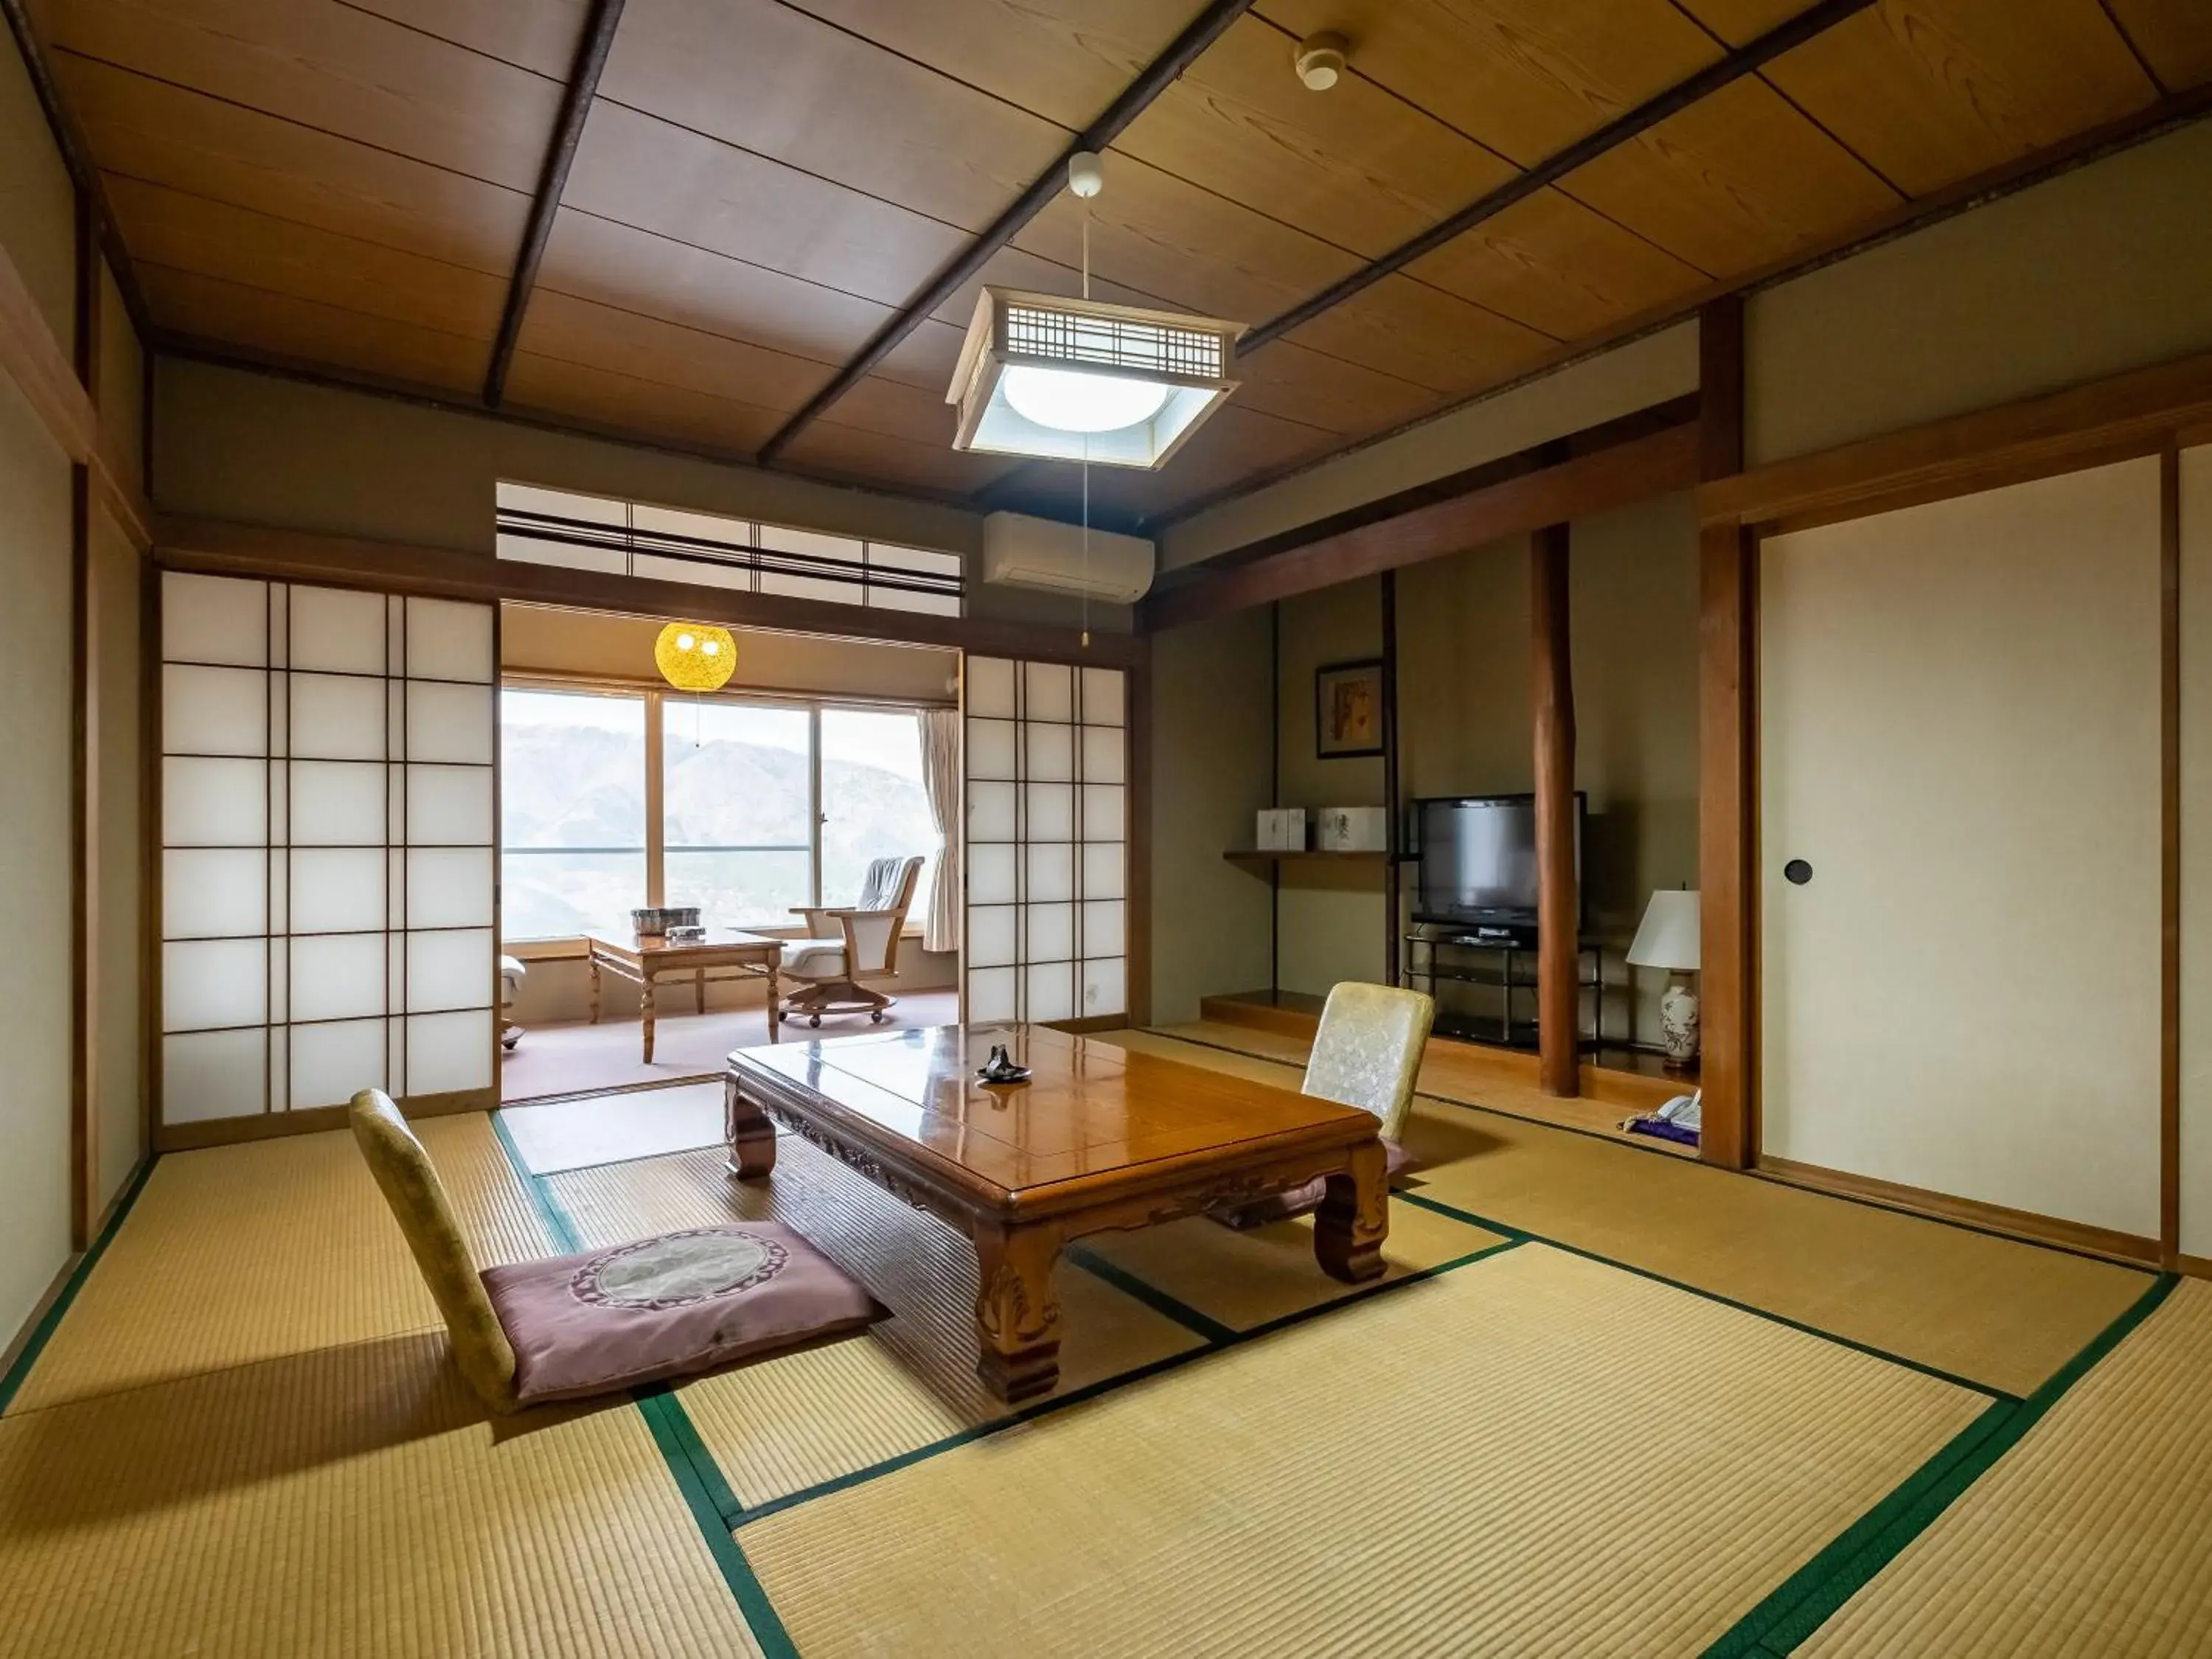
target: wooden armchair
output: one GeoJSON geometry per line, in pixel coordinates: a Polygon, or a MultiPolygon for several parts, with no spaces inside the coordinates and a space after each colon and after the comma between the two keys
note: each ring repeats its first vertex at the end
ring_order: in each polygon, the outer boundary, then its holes
{"type": "Polygon", "coordinates": [[[867,1012],[872,1023],[880,1023],[895,1000],[866,983],[895,975],[901,936],[924,861],[921,856],[879,858],[871,862],[859,903],[850,908],[810,907],[793,910],[806,920],[810,938],[785,944],[780,973],[801,986],[785,1000],[785,1017],[805,1017],[811,1026],[819,1027],[823,1015],[867,1012]]]}

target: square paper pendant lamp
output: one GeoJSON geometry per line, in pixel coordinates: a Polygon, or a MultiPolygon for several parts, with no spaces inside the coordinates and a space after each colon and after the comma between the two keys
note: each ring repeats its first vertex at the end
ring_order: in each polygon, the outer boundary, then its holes
{"type": "Polygon", "coordinates": [[[987,286],[980,295],[946,399],[958,410],[956,449],[1149,469],[1159,467],[1233,390],[1234,345],[1244,325],[1224,320],[987,286]]]}

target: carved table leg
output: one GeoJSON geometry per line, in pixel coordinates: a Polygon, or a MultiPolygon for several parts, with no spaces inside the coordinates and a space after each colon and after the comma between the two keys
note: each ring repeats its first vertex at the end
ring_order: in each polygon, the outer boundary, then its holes
{"type": "Polygon", "coordinates": [[[601,1008],[601,967],[595,955],[589,959],[589,1023],[595,1025],[599,1023],[601,1008]]]}
{"type": "Polygon", "coordinates": [[[978,1221],[974,1236],[980,1272],[976,1316],[980,1348],[977,1370],[988,1390],[1010,1405],[1048,1393],[1057,1384],[1060,1313],[1051,1278],[1061,1242],[1057,1227],[1050,1225],[1006,1228],[993,1221],[978,1221]]]}
{"type": "Polygon", "coordinates": [[[774,1123],[760,1108],[744,1097],[738,1077],[732,1073],[725,1075],[726,1137],[731,1152],[726,1166],[732,1178],[761,1179],[772,1175],[776,1155],[776,1135],[774,1123]]]}
{"type": "Polygon", "coordinates": [[[641,1010],[642,1030],[642,1063],[651,1065],[653,1056],[655,1030],[655,1003],[653,979],[651,973],[642,975],[641,985],[641,1010]]]}
{"type": "Polygon", "coordinates": [[[769,1042],[773,1044],[780,1041],[780,994],[777,963],[771,959],[765,969],[767,986],[767,1026],[769,1042]]]}
{"type": "Polygon", "coordinates": [[[1389,1231],[1389,1188],[1386,1152],[1378,1139],[1352,1150],[1348,1173],[1332,1173],[1327,1177],[1325,1195],[1315,1218],[1315,1249],[1318,1263],[1328,1275],[1346,1282],[1358,1282],[1379,1277],[1387,1270],[1381,1249],[1389,1231]]]}

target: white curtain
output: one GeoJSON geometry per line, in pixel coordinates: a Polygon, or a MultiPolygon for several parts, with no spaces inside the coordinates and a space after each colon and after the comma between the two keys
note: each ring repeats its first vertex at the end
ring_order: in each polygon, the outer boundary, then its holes
{"type": "Polygon", "coordinates": [[[961,787],[960,724],[955,709],[917,710],[925,786],[934,825],[942,838],[932,866],[930,895],[926,912],[922,945],[929,951],[952,951],[959,949],[961,907],[954,830],[957,823],[961,787]]]}

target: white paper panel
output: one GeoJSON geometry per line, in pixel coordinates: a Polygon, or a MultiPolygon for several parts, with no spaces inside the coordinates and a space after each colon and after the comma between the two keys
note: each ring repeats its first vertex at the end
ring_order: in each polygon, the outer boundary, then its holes
{"type": "Polygon", "coordinates": [[[1012,780],[1016,776],[1015,755],[1017,725],[1010,720],[970,718],[966,726],[966,752],[967,776],[971,780],[1012,780]]]}
{"type": "MultiPolygon", "coordinates": [[[[757,573],[748,565],[710,560],[687,560],[640,553],[632,556],[629,574],[640,579],[669,580],[744,592],[754,591],[757,573]]],[[[568,549],[580,555],[588,550],[568,549]]],[[[851,602],[852,595],[847,594],[845,602],[851,602]]]]}
{"type": "Polygon", "coordinates": [[[1024,786],[1026,811],[1023,834],[1029,842],[1074,840],[1073,789],[1066,784],[1032,784],[1024,786]]]}
{"type": "Polygon", "coordinates": [[[1027,757],[1026,777],[1041,781],[1072,780],[1074,775],[1074,727],[1046,724],[1030,724],[1025,726],[1027,757]]]}
{"type": "Polygon", "coordinates": [[[302,1022],[379,1015],[386,1012],[386,934],[377,933],[294,938],[290,942],[291,1018],[302,1022]]]}
{"type": "Polygon", "coordinates": [[[489,765],[493,760],[495,714],[494,694],[490,687],[410,681],[408,687],[407,759],[416,762],[464,763],[489,765]]]}
{"type": "Polygon", "coordinates": [[[272,846],[266,853],[266,896],[268,908],[268,932],[274,936],[289,933],[292,926],[290,902],[290,851],[283,846],[272,846]]]}
{"type": "Polygon", "coordinates": [[[386,767],[376,762],[313,762],[289,761],[291,840],[296,845],[333,846],[382,846],[386,838],[386,767]]]}
{"type": "Polygon", "coordinates": [[[255,666],[266,664],[265,584],[258,580],[213,577],[171,572],[162,574],[162,653],[164,659],[255,666]]]}
{"type": "Polygon", "coordinates": [[[387,903],[387,927],[396,931],[406,927],[406,892],[407,873],[406,852],[401,848],[393,848],[388,851],[387,903]]]}
{"type": "Polygon", "coordinates": [[[406,1020],[407,1095],[414,1097],[489,1087],[492,1081],[493,1014],[488,1009],[483,1012],[415,1015],[406,1020]]]}
{"type": "Polygon", "coordinates": [[[289,1071],[290,1028],[283,1024],[273,1024],[265,1031],[270,1109],[279,1111],[285,1109],[283,1092],[289,1071]]]}
{"type": "Polygon", "coordinates": [[[366,1088],[386,1088],[386,1022],[380,1018],[296,1025],[290,1028],[289,1060],[290,1078],[284,1100],[289,1109],[303,1109],[347,1103],[354,1093],[366,1088]]]}
{"type": "Polygon", "coordinates": [[[1014,678],[1016,665],[1009,660],[971,656],[965,659],[964,674],[965,708],[971,715],[1012,719],[1015,714],[1014,678]]]}
{"type": "Polygon", "coordinates": [[[295,933],[381,932],[386,912],[384,889],[386,858],[381,849],[372,848],[300,848],[292,851],[289,931],[295,933]]]}
{"type": "Polygon", "coordinates": [[[970,842],[1010,842],[1015,840],[1017,785],[994,782],[977,782],[968,786],[968,837],[970,842]]]}
{"type": "Polygon", "coordinates": [[[1122,726],[1125,723],[1126,675],[1121,670],[1086,667],[1081,670],[1082,720],[1086,725],[1122,726]]]}
{"type": "Polygon", "coordinates": [[[1011,1021],[1018,1018],[1017,997],[1018,971],[1012,968],[994,968],[971,970],[968,977],[968,1000],[964,1017],[970,1024],[994,1021],[1011,1021]]]}
{"type": "Polygon", "coordinates": [[[1117,785],[1088,784],[1083,787],[1082,838],[1087,842],[1121,841],[1125,832],[1124,789],[1117,785]]]}
{"type": "Polygon", "coordinates": [[[1023,714],[1024,720],[1066,722],[1073,720],[1073,670],[1066,665],[1030,662],[1023,665],[1025,676],[1025,696],[1023,714]]]}
{"type": "Polygon", "coordinates": [[[165,850],[162,860],[163,937],[169,939],[264,934],[269,930],[266,896],[266,854],[254,848],[165,850]]]}
{"type": "Polygon", "coordinates": [[[1024,958],[1031,963],[1071,959],[1074,955],[1074,907],[1069,903],[1031,903],[1024,908],[1026,922],[1026,942],[1024,958]]]}
{"type": "Polygon", "coordinates": [[[1010,903],[1017,899],[1016,881],[1017,848],[1008,843],[973,845],[969,849],[969,902],[972,905],[1010,903]]]}
{"type": "Polygon", "coordinates": [[[1086,955],[1098,957],[1122,955],[1125,950],[1125,905],[1119,900],[1093,900],[1087,901],[1083,907],[1083,949],[1086,955]]]}
{"type": "Polygon", "coordinates": [[[171,1032],[261,1023],[266,1016],[266,949],[264,940],[256,939],[170,943],[163,945],[163,1028],[171,1032]]]}
{"type": "Polygon", "coordinates": [[[450,932],[413,933],[405,936],[408,975],[406,988],[407,1008],[411,1013],[486,1007],[496,1001],[493,933],[488,929],[450,932]]]}
{"type": "Polygon", "coordinates": [[[171,757],[162,762],[161,827],[165,843],[173,846],[213,845],[258,847],[264,843],[267,822],[264,787],[264,766],[259,761],[171,757]]]}
{"type": "Polygon", "coordinates": [[[410,849],[407,854],[406,923],[410,928],[483,927],[493,926],[493,857],[490,849],[410,849]]]}
{"type": "Polygon", "coordinates": [[[1081,729],[1083,778],[1091,783],[1124,783],[1125,780],[1125,737],[1121,729],[1086,726],[1081,729]]]}
{"type": "Polygon", "coordinates": [[[250,1030],[168,1036],[162,1042],[162,1115],[169,1124],[261,1115],[264,1109],[264,1030],[258,1027],[250,1030]]]}
{"type": "Polygon", "coordinates": [[[1074,964],[1066,961],[1043,964],[1034,964],[1024,969],[1026,1004],[1023,1017],[1032,1023],[1074,1018],[1074,964]]]}
{"type": "Polygon", "coordinates": [[[1123,958],[1090,960],[1083,963],[1083,995],[1082,1017],[1088,1018],[1126,1012],[1126,966],[1123,958]]]}
{"type": "Polygon", "coordinates": [[[1090,844],[1082,848],[1083,893],[1087,899],[1125,897],[1125,853],[1123,842],[1090,844]]]}
{"type": "Polygon", "coordinates": [[[385,597],[375,593],[301,586],[291,590],[289,665],[295,669],[382,676],[386,672],[385,597]]]}
{"type": "Polygon", "coordinates": [[[1016,960],[1016,928],[1018,908],[1012,904],[975,904],[969,910],[969,928],[966,944],[968,963],[974,967],[990,967],[1011,964],[1016,960]]]}
{"type": "Polygon", "coordinates": [[[273,673],[267,677],[265,753],[271,757],[289,755],[291,751],[292,714],[289,702],[289,675],[273,673]]]}
{"type": "Polygon", "coordinates": [[[489,768],[411,763],[407,767],[404,788],[405,840],[415,845],[461,844],[489,847],[495,839],[493,816],[493,772],[489,768]]]}
{"type": "Polygon", "coordinates": [[[327,760],[383,760],[386,756],[386,688],[383,681],[356,677],[295,672],[290,676],[291,739],[289,752],[295,757],[327,760]]]}
{"type": "Polygon", "coordinates": [[[1032,845],[1025,848],[1026,871],[1026,899],[1031,902],[1057,902],[1075,899],[1074,848],[1066,844],[1032,845]]]}
{"type": "Polygon", "coordinates": [[[489,684],[495,677],[492,608],[487,605],[416,597],[406,599],[407,641],[404,669],[406,676],[489,684]]]}
{"type": "Polygon", "coordinates": [[[269,736],[266,704],[269,677],[262,671],[171,664],[163,668],[162,744],[165,753],[191,755],[260,756],[265,753],[269,736]]]}

